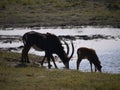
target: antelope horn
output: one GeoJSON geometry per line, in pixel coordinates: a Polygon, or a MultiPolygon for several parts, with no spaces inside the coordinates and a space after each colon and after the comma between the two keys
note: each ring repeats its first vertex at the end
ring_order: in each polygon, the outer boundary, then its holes
{"type": "Polygon", "coordinates": [[[69,61],[71,59],[74,53],[74,46],[72,40],[71,42],[72,48],[72,52],[69,58],[69,61]]]}
{"type": "Polygon", "coordinates": [[[63,39],[64,44],[65,44],[67,49],[67,53],[66,53],[68,57],[69,51],[69,47],[68,43],[64,40],[63,39]]]}

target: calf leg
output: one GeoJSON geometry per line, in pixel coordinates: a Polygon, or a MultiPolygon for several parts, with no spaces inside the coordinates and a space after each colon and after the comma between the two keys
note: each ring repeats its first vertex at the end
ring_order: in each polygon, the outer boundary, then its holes
{"type": "Polygon", "coordinates": [[[88,61],[90,62],[91,72],[93,72],[92,66],[92,62],[88,61]]]}
{"type": "Polygon", "coordinates": [[[78,58],[77,63],[77,71],[79,68],[79,66],[82,59],[80,58],[78,58]]]}

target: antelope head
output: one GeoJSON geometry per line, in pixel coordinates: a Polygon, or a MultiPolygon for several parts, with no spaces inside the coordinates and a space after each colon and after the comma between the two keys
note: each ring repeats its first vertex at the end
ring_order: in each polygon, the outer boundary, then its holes
{"type": "Polygon", "coordinates": [[[71,40],[72,52],[70,56],[68,56],[70,49],[69,51],[69,46],[67,42],[63,40],[63,41],[65,44],[67,48],[67,53],[63,50],[65,49],[61,49],[59,50],[58,48],[59,53],[58,51],[57,54],[60,58],[67,69],[69,69],[69,62],[72,57],[74,53],[74,46],[72,41],[71,40]]]}

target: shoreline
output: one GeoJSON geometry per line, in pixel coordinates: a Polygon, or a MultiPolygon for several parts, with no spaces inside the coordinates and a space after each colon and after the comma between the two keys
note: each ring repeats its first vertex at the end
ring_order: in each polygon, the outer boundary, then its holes
{"type": "Polygon", "coordinates": [[[75,25],[77,26],[71,25],[61,25],[63,26],[57,25],[38,25],[28,24],[30,25],[26,24],[8,24],[10,25],[5,25],[1,26],[0,24],[0,30],[4,29],[2,30],[6,29],[4,30],[12,30],[16,28],[24,28],[37,29],[37,30],[42,28],[47,29],[57,29],[58,28],[63,29],[67,29],[80,28],[90,27],[99,28],[120,28],[120,24],[119,26],[117,25],[75,25]]]}

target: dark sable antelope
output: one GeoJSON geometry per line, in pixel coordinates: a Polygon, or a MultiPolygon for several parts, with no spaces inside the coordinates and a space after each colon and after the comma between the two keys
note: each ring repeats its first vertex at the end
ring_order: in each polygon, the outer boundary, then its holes
{"type": "MultiPolygon", "coordinates": [[[[67,50],[67,56],[69,53],[69,47],[67,43],[65,42],[67,41],[62,40],[66,46],[67,50]]],[[[42,62],[41,60],[41,65],[42,67],[45,60],[47,57],[46,53],[45,52],[45,57],[44,55],[42,62]]],[[[52,55],[51,58],[54,64],[55,68],[57,68],[57,66],[54,60],[54,57],[52,55]]],[[[73,49],[74,50],[74,47],[72,42],[71,42],[73,49]]],[[[52,66],[51,64],[50,66],[52,66]]],[[[73,51],[73,52],[74,52],[74,51],[73,51]]]]}
{"type": "Polygon", "coordinates": [[[79,65],[82,59],[88,59],[89,63],[90,61],[91,71],[93,71],[92,68],[92,64],[94,64],[95,68],[95,73],[98,69],[99,72],[101,72],[101,69],[102,67],[98,57],[94,49],[86,48],[87,47],[82,47],[78,49],[77,52],[78,57],[77,62],[77,71],[79,69],[79,65]]]}
{"type": "Polygon", "coordinates": [[[48,65],[49,68],[51,68],[50,61],[51,58],[54,63],[56,68],[58,67],[56,66],[54,58],[52,54],[57,54],[60,58],[64,64],[66,68],[69,68],[69,61],[73,55],[74,51],[74,47],[72,43],[72,54],[71,54],[69,58],[67,54],[68,53],[65,53],[64,49],[62,45],[62,44],[57,36],[53,34],[48,33],[46,34],[38,33],[34,31],[30,31],[32,32],[28,32],[24,34],[22,40],[23,38],[24,47],[22,51],[22,64],[23,62],[27,62],[29,63],[28,53],[31,47],[32,47],[40,51],[43,50],[41,51],[45,51],[45,57],[43,58],[47,57],[48,65]]]}

